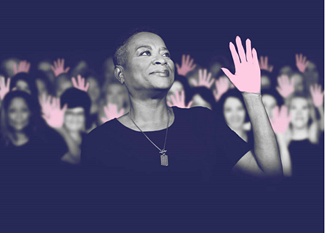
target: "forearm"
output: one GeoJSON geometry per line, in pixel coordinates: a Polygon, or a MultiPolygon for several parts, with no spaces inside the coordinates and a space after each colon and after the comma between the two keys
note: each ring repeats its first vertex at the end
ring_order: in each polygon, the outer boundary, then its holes
{"type": "Polygon", "coordinates": [[[319,126],[322,131],[324,131],[324,112],[322,104],[321,106],[318,106],[317,109],[318,113],[319,111],[320,116],[320,120],[317,122],[319,122],[319,126]]]}
{"type": "Polygon", "coordinates": [[[283,172],[284,176],[288,177],[292,176],[292,168],[291,159],[287,144],[286,143],[284,134],[277,134],[277,140],[279,147],[280,151],[280,155],[283,169],[283,172]]]}
{"type": "Polygon", "coordinates": [[[281,161],[279,153],[279,149],[277,143],[275,135],[272,128],[261,98],[261,94],[243,93],[245,103],[251,122],[253,130],[254,138],[254,149],[255,157],[256,161],[263,173],[268,174],[272,174],[283,175],[281,161]]]}

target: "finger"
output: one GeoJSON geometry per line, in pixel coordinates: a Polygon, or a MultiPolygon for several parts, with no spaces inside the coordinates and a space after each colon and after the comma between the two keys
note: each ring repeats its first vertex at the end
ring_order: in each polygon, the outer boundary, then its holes
{"type": "Polygon", "coordinates": [[[66,73],[69,71],[70,67],[68,67],[63,71],[66,73]]]}
{"type": "Polygon", "coordinates": [[[51,68],[53,72],[55,72],[55,68],[51,65],[51,68]]]}
{"type": "Polygon", "coordinates": [[[190,69],[190,71],[194,70],[196,66],[196,64],[194,64],[190,69]]]}
{"type": "Polygon", "coordinates": [[[298,54],[295,54],[296,59],[296,63],[298,63],[299,57],[298,59],[298,54]]]}
{"type": "Polygon", "coordinates": [[[203,77],[202,77],[204,81],[207,81],[207,69],[204,69],[203,72],[203,77]]]}
{"type": "Polygon", "coordinates": [[[236,67],[238,67],[240,63],[240,62],[237,52],[233,43],[231,41],[229,45],[229,46],[232,56],[235,66],[236,67]]]}
{"type": "Polygon", "coordinates": [[[202,80],[203,72],[202,74],[202,69],[199,69],[198,74],[199,72],[199,80],[202,80]]]}
{"type": "Polygon", "coordinates": [[[194,79],[190,79],[190,83],[194,86],[198,86],[197,81],[194,79]]]}
{"type": "Polygon", "coordinates": [[[189,62],[190,57],[191,56],[187,55],[185,64],[187,65],[189,62]]]}
{"type": "Polygon", "coordinates": [[[28,73],[30,68],[30,63],[28,63],[26,70],[28,73]]]}
{"type": "Polygon", "coordinates": [[[76,80],[73,76],[72,78],[72,82],[74,87],[78,87],[76,81],[76,80]]]}
{"type": "Polygon", "coordinates": [[[192,106],[193,102],[193,100],[188,103],[187,108],[190,108],[192,106]]]}
{"type": "Polygon", "coordinates": [[[58,68],[58,65],[56,61],[54,61],[54,67],[57,68],[58,68]]]}
{"type": "Polygon", "coordinates": [[[183,89],[181,92],[180,101],[184,101],[185,103],[185,92],[183,89]]]}
{"type": "MultiPolygon", "coordinates": [[[[11,78],[9,78],[8,77],[7,82],[6,88],[10,88],[11,78]]],[[[4,82],[4,77],[3,80],[4,82]]]]}
{"type": "Polygon", "coordinates": [[[267,67],[268,64],[268,56],[265,57],[265,63],[267,67]]]}
{"type": "Polygon", "coordinates": [[[258,57],[257,52],[255,48],[253,48],[252,51],[252,62],[257,65],[259,66],[258,59],[258,57]]]}
{"type": "Polygon", "coordinates": [[[271,66],[269,70],[271,73],[273,70],[274,66],[271,66]]]}
{"type": "Polygon", "coordinates": [[[236,38],[236,43],[238,51],[240,57],[241,63],[246,62],[245,52],[242,44],[241,39],[238,35],[236,38]]]}
{"type": "Polygon", "coordinates": [[[282,90],[278,87],[276,87],[276,89],[279,93],[282,97],[283,95],[282,90]]]}
{"type": "Polygon", "coordinates": [[[261,56],[260,59],[260,64],[263,68],[264,65],[263,60],[263,56],[261,56]]]}
{"type": "Polygon", "coordinates": [[[305,66],[308,66],[309,62],[308,60],[305,64],[305,66]]]}
{"type": "Polygon", "coordinates": [[[246,41],[246,55],[247,61],[251,63],[252,61],[253,63],[253,58],[251,46],[251,41],[252,40],[248,39],[246,41]]]}
{"type": "Polygon", "coordinates": [[[85,89],[86,93],[88,91],[89,87],[89,82],[87,82],[85,89]]]}
{"type": "Polygon", "coordinates": [[[105,123],[109,120],[104,117],[101,118],[102,123],[105,123]]]}
{"type": "Polygon", "coordinates": [[[188,65],[190,68],[192,65],[194,60],[192,59],[191,59],[188,65]]]}
{"type": "Polygon", "coordinates": [[[180,69],[179,65],[176,63],[177,70],[179,71],[180,69]]]}
{"type": "Polygon", "coordinates": [[[172,107],[172,104],[171,103],[167,101],[167,105],[170,107],[172,107]]]}
{"type": "Polygon", "coordinates": [[[62,109],[62,112],[65,112],[67,108],[67,106],[69,105],[65,104],[62,109]]]}
{"type": "Polygon", "coordinates": [[[182,67],[185,63],[185,54],[183,54],[182,57],[182,65],[181,63],[182,67]]]}
{"type": "Polygon", "coordinates": [[[176,104],[177,103],[175,98],[174,95],[172,95],[170,96],[173,104],[176,104]]]}

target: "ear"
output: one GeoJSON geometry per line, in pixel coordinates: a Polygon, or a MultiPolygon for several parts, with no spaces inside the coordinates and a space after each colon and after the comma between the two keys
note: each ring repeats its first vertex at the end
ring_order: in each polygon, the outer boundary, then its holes
{"type": "Polygon", "coordinates": [[[114,74],[115,78],[117,78],[122,85],[125,83],[125,78],[123,72],[124,70],[122,66],[118,65],[116,67],[115,65],[114,74]]]}

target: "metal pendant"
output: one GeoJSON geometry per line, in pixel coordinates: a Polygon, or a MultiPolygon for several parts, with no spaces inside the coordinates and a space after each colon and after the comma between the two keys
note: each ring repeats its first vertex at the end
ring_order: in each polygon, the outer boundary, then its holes
{"type": "Polygon", "coordinates": [[[165,154],[163,154],[159,157],[161,157],[161,165],[164,166],[168,166],[168,156],[165,154]]]}

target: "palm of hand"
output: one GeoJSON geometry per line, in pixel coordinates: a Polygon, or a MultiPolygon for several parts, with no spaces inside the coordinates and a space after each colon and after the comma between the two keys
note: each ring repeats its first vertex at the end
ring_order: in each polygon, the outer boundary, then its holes
{"type": "Polygon", "coordinates": [[[43,118],[44,118],[48,125],[54,128],[61,128],[63,125],[64,119],[64,115],[67,107],[67,103],[61,110],[60,105],[60,99],[56,98],[52,98],[52,104],[50,103],[51,97],[49,96],[47,100],[44,94],[43,96],[43,98],[41,101],[42,110],[43,114],[43,118]]]}
{"type": "Polygon", "coordinates": [[[279,77],[278,80],[279,87],[276,88],[280,95],[284,98],[288,97],[290,95],[294,92],[294,84],[293,79],[291,79],[289,80],[288,76],[284,75],[283,75],[279,77]]]}
{"type": "Polygon", "coordinates": [[[121,109],[120,112],[118,112],[117,105],[112,104],[108,104],[107,108],[105,105],[104,110],[106,115],[107,116],[102,118],[102,122],[104,123],[112,119],[117,118],[123,115],[124,113],[124,109],[121,109]]]}
{"type": "Polygon", "coordinates": [[[314,86],[310,86],[310,91],[312,96],[313,102],[316,107],[321,106],[323,105],[323,101],[324,91],[322,94],[321,90],[321,86],[316,84],[314,86]]]}
{"type": "Polygon", "coordinates": [[[8,78],[7,83],[6,85],[5,80],[5,78],[3,77],[1,77],[0,82],[0,100],[3,100],[5,95],[9,92],[10,86],[10,78],[8,78]]]}
{"type": "Polygon", "coordinates": [[[276,106],[273,111],[273,120],[270,119],[271,124],[273,129],[275,133],[280,134],[284,134],[287,130],[288,129],[291,118],[291,113],[289,116],[287,115],[288,111],[286,106],[282,106],[280,112],[278,106],[276,106]]]}
{"type": "Polygon", "coordinates": [[[194,101],[190,101],[186,107],[185,100],[185,93],[183,89],[181,92],[176,92],[175,96],[171,95],[171,97],[172,103],[168,102],[167,101],[168,106],[173,107],[171,106],[176,106],[180,108],[190,108],[193,102],[194,101]]]}

